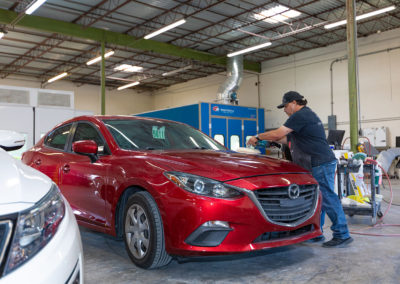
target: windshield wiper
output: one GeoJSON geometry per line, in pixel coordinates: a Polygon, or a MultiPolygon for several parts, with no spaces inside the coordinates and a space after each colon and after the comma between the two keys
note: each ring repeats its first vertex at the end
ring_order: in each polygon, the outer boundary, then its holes
{"type": "Polygon", "coordinates": [[[197,149],[205,150],[209,149],[203,146],[199,147],[194,147],[191,149],[197,149]]]}

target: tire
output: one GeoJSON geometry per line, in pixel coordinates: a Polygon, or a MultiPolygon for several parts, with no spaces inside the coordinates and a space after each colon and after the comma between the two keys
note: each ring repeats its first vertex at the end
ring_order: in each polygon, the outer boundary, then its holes
{"type": "Polygon", "coordinates": [[[146,269],[155,269],[169,264],[172,259],[165,250],[165,240],[162,220],[157,206],[151,195],[148,192],[142,191],[134,194],[129,198],[126,204],[123,216],[123,238],[127,252],[133,263],[139,267],[146,269]]]}

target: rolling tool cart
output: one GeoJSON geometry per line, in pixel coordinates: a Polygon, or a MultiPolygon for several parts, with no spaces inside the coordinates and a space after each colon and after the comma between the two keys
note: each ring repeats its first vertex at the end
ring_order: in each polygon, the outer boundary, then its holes
{"type": "Polygon", "coordinates": [[[371,216],[372,220],[372,224],[376,224],[377,217],[382,217],[382,213],[380,209],[380,204],[381,200],[377,200],[377,193],[380,197],[379,181],[379,177],[376,173],[376,165],[373,163],[364,163],[362,164],[352,163],[352,160],[348,160],[344,161],[339,161],[337,168],[337,183],[338,195],[342,203],[345,214],[350,216],[357,215],[362,215],[371,216]],[[370,192],[368,192],[368,196],[363,196],[361,192],[355,192],[360,190],[356,182],[352,179],[351,173],[359,173],[361,165],[363,167],[362,171],[365,176],[367,176],[370,181],[370,192]],[[349,196],[364,198],[365,202],[361,203],[356,201],[349,203],[342,202],[346,197],[347,201],[349,196]]]}

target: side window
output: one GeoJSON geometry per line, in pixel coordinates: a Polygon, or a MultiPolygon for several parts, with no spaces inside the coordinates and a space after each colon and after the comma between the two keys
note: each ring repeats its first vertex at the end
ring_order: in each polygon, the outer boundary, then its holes
{"type": "Polygon", "coordinates": [[[104,141],[98,131],[91,125],[87,123],[79,123],[75,131],[75,133],[72,142],[74,142],[84,140],[93,140],[97,143],[98,147],[98,154],[101,155],[108,154],[104,141]]]}
{"type": "Polygon", "coordinates": [[[64,150],[67,139],[71,129],[71,124],[70,124],[58,128],[51,132],[46,138],[44,144],[50,147],[59,149],[64,150]]]}
{"type": "Polygon", "coordinates": [[[246,140],[245,146],[246,144],[247,146],[247,143],[252,136],[246,136],[245,140],[246,140]]]}
{"type": "Polygon", "coordinates": [[[218,141],[220,144],[224,145],[224,136],[221,134],[218,134],[214,135],[214,140],[218,141]]]}
{"type": "Polygon", "coordinates": [[[231,135],[230,140],[231,149],[235,151],[240,147],[240,137],[237,135],[231,135]]]}

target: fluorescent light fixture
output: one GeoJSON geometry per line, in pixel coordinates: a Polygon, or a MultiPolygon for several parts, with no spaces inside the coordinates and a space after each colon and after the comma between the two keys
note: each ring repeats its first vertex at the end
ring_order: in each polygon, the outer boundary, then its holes
{"type": "Polygon", "coordinates": [[[122,90],[130,87],[135,86],[141,83],[138,81],[135,82],[121,86],[116,89],[118,90],[122,90]]]}
{"type": "Polygon", "coordinates": [[[64,77],[68,76],[68,74],[69,73],[66,72],[62,73],[52,78],[47,81],[49,83],[51,83],[64,77]]]}
{"type": "Polygon", "coordinates": [[[32,2],[27,8],[25,12],[25,14],[31,15],[29,14],[31,14],[45,2],[47,1],[45,0],[38,0],[33,2],[32,2]]]}
{"type": "Polygon", "coordinates": [[[5,33],[4,32],[0,32],[0,39],[4,37],[5,33]]]}
{"type": "Polygon", "coordinates": [[[169,76],[183,71],[193,68],[193,65],[189,65],[178,69],[163,73],[162,76],[169,76]]]}
{"type": "Polygon", "coordinates": [[[255,50],[267,47],[271,45],[271,42],[267,42],[265,43],[251,47],[241,50],[231,53],[230,53],[226,56],[231,57],[238,55],[250,52],[254,50],[255,50]]]}
{"type": "Polygon", "coordinates": [[[285,6],[281,5],[278,5],[274,7],[267,10],[264,10],[259,13],[253,15],[258,20],[262,20],[269,23],[274,24],[278,23],[279,22],[284,22],[289,19],[297,17],[302,14],[296,10],[292,10],[285,6]]]}
{"type": "Polygon", "coordinates": [[[134,66],[127,64],[122,64],[114,68],[114,71],[131,72],[141,72],[143,71],[143,67],[138,66],[134,66]]]}
{"type": "Polygon", "coordinates": [[[184,19],[182,19],[176,22],[166,26],[149,34],[145,36],[144,35],[144,39],[149,39],[167,31],[185,23],[187,21],[184,19]]]}
{"type": "MultiPolygon", "coordinates": [[[[101,56],[99,56],[90,60],[85,64],[90,65],[91,65],[100,61],[101,60],[101,56]]],[[[104,54],[104,57],[107,58],[111,56],[115,53],[113,50],[111,50],[104,54]]]]}
{"type": "Polygon", "coordinates": [[[106,78],[114,80],[117,80],[129,82],[135,82],[134,80],[122,78],[110,76],[107,76],[106,78]]]}
{"type": "MultiPolygon", "coordinates": [[[[391,6],[378,10],[368,13],[357,16],[355,17],[356,21],[370,17],[374,16],[391,11],[397,8],[395,7],[397,6],[391,6]]],[[[326,29],[330,29],[334,28],[338,26],[345,25],[347,22],[347,20],[343,20],[334,23],[325,25],[324,28],[326,29]]]]}

